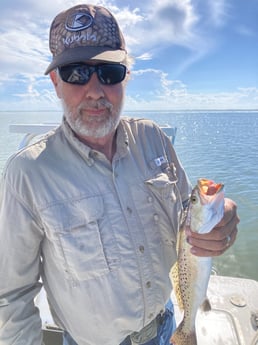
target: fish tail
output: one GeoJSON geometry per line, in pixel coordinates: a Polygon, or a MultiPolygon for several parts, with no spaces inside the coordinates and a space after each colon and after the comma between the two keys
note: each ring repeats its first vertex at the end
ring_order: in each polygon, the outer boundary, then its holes
{"type": "Polygon", "coordinates": [[[197,339],[195,329],[191,331],[187,332],[184,330],[183,329],[183,323],[181,323],[172,336],[170,340],[170,343],[174,345],[197,345],[197,339]]]}

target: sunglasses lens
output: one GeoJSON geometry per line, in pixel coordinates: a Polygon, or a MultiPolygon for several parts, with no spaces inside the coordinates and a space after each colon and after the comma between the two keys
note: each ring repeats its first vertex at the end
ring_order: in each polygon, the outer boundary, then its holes
{"type": "Polygon", "coordinates": [[[121,82],[124,80],[126,73],[126,68],[124,65],[118,64],[104,64],[98,66],[98,76],[101,83],[107,85],[113,85],[121,82]]]}
{"type": "Polygon", "coordinates": [[[59,73],[62,80],[68,83],[79,85],[83,85],[87,83],[90,79],[93,72],[97,72],[97,75],[100,82],[105,85],[113,85],[120,82],[124,80],[126,73],[126,66],[119,64],[104,64],[98,65],[76,64],[70,64],[64,66],[58,67],[59,73]]]}
{"type": "Polygon", "coordinates": [[[89,80],[91,76],[92,72],[90,68],[89,69],[86,65],[80,64],[70,64],[64,66],[58,67],[59,73],[61,77],[62,80],[68,83],[80,85],[86,84],[89,80]]]}

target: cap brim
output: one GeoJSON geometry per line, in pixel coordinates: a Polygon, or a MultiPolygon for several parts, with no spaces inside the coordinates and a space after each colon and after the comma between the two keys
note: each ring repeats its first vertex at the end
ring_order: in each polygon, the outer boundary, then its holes
{"type": "Polygon", "coordinates": [[[110,62],[120,63],[125,59],[126,55],[126,50],[112,50],[105,47],[91,47],[78,47],[70,49],[65,50],[61,55],[55,56],[45,72],[45,76],[46,75],[53,70],[59,66],[65,65],[70,63],[81,62],[89,60],[96,60],[110,62]]]}

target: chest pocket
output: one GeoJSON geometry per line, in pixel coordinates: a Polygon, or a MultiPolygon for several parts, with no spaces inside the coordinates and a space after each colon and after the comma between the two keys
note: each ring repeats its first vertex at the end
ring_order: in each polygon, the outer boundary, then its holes
{"type": "MultiPolygon", "coordinates": [[[[139,216],[143,224],[144,229],[149,229],[154,226],[156,228],[159,239],[164,245],[174,246],[176,242],[177,234],[179,228],[179,224],[181,216],[182,206],[181,196],[177,186],[177,177],[175,174],[170,176],[166,173],[160,171],[144,181],[144,185],[140,185],[133,187],[133,197],[139,211],[139,216]]],[[[152,240],[157,241],[156,237],[152,240]]]]}
{"type": "Polygon", "coordinates": [[[175,176],[169,178],[166,173],[161,173],[156,176],[145,181],[145,184],[153,196],[154,200],[153,204],[156,211],[160,216],[159,219],[160,229],[162,233],[162,236],[167,244],[172,240],[172,243],[176,241],[177,234],[179,227],[179,222],[181,217],[182,207],[182,203],[180,193],[177,186],[177,177],[175,176]]]}
{"type": "Polygon", "coordinates": [[[78,280],[84,280],[93,279],[104,275],[117,268],[119,264],[119,257],[118,250],[112,227],[108,220],[108,216],[104,216],[104,203],[102,197],[98,196],[85,198],[57,204],[47,208],[42,213],[43,220],[45,224],[46,234],[50,243],[53,247],[53,251],[66,273],[72,278],[78,280]]]}
{"type": "Polygon", "coordinates": [[[157,243],[161,244],[163,252],[166,252],[166,257],[169,258],[172,254],[172,259],[174,259],[174,254],[170,247],[174,248],[176,242],[178,229],[181,216],[182,206],[180,193],[177,186],[177,178],[171,179],[166,173],[161,172],[157,172],[157,174],[144,180],[144,182],[140,181],[136,184],[131,185],[132,196],[138,212],[138,216],[141,222],[143,228],[146,234],[146,238],[149,243],[149,246],[155,250],[157,243]]]}

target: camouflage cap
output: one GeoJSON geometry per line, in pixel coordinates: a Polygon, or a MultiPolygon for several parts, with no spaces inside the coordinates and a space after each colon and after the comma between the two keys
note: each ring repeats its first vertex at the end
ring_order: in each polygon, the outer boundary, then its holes
{"type": "Polygon", "coordinates": [[[50,50],[52,53],[52,60],[45,73],[46,74],[57,67],[62,65],[89,60],[97,60],[109,62],[122,62],[126,55],[125,41],[122,33],[114,16],[104,7],[91,5],[82,4],[73,7],[57,15],[53,21],[50,28],[49,43],[50,50]]]}

